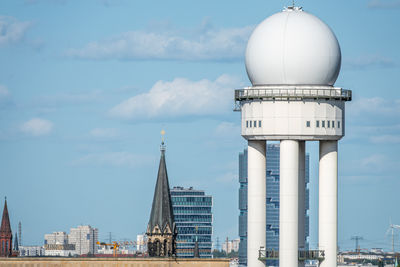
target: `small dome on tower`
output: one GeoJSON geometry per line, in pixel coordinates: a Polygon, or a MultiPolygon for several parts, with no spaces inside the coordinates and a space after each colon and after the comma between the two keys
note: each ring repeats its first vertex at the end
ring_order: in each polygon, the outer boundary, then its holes
{"type": "Polygon", "coordinates": [[[246,52],[246,67],[248,76],[253,86],[260,85],[334,85],[340,71],[341,61],[341,53],[339,44],[333,31],[323,22],[315,16],[308,13],[297,7],[289,7],[283,11],[271,16],[258,25],[252,34],[248,42],[246,52]]]}

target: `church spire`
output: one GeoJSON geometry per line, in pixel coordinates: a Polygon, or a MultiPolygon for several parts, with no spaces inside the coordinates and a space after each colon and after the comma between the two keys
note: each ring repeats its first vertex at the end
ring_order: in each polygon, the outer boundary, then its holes
{"type": "Polygon", "coordinates": [[[12,255],[12,233],[10,223],[8,209],[7,204],[7,200],[5,197],[5,202],[3,212],[0,230],[0,257],[7,257],[12,255]]]}
{"type": "Polygon", "coordinates": [[[2,220],[1,224],[0,231],[1,234],[6,233],[11,233],[11,230],[9,216],[7,204],[7,199],[5,196],[5,202],[3,211],[2,220]]]}
{"type": "Polygon", "coordinates": [[[175,255],[175,248],[176,228],[174,218],[171,198],[167,171],[165,159],[165,152],[166,148],[164,138],[165,131],[162,131],[162,142],[160,147],[161,153],[157,179],[149,222],[146,233],[149,239],[148,244],[149,256],[163,256],[165,257],[175,255]]]}

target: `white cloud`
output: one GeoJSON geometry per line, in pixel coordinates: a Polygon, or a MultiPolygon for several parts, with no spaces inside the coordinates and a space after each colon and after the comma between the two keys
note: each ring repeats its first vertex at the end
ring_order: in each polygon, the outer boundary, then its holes
{"type": "Polygon", "coordinates": [[[372,0],[368,2],[368,7],[371,8],[389,9],[396,8],[400,8],[400,0],[388,1],[376,0],[372,0]]]}
{"type": "Polygon", "coordinates": [[[387,134],[383,135],[377,136],[372,136],[370,139],[370,140],[372,143],[381,144],[400,144],[400,135],[398,134],[387,134]]]}
{"type": "Polygon", "coordinates": [[[109,112],[110,116],[126,119],[139,119],[159,117],[177,117],[189,115],[202,115],[221,114],[231,112],[232,110],[234,88],[239,85],[238,79],[227,75],[222,75],[214,81],[205,79],[198,81],[193,81],[183,78],[177,78],[170,82],[159,81],[151,88],[149,92],[135,96],[124,101],[111,109],[109,112]]]}
{"type": "Polygon", "coordinates": [[[0,86],[0,98],[4,98],[8,96],[10,95],[8,94],[10,94],[8,90],[5,86],[1,85],[0,86]]]}
{"type": "Polygon", "coordinates": [[[119,167],[124,166],[131,167],[135,167],[141,165],[152,163],[155,159],[153,157],[145,155],[138,155],[122,151],[124,152],[116,152],[94,153],[88,154],[84,156],[73,162],[73,165],[103,165],[119,167]]]}
{"type": "Polygon", "coordinates": [[[90,131],[90,136],[97,138],[105,139],[109,139],[117,137],[119,134],[118,130],[114,128],[95,128],[90,131]]]}
{"type": "Polygon", "coordinates": [[[344,66],[352,69],[359,70],[363,70],[369,68],[387,68],[396,67],[396,63],[393,58],[381,55],[375,55],[372,54],[368,55],[363,55],[356,58],[349,59],[344,62],[344,66]]]}
{"type": "Polygon", "coordinates": [[[38,118],[34,118],[22,124],[20,128],[22,132],[34,136],[40,136],[49,134],[52,131],[53,127],[53,123],[47,120],[38,118]]]}
{"type": "Polygon", "coordinates": [[[350,114],[355,114],[355,115],[367,113],[374,114],[380,114],[397,116],[400,112],[400,99],[392,99],[388,100],[381,97],[374,97],[370,98],[361,98],[352,102],[349,104],[350,114]]]}
{"type": "Polygon", "coordinates": [[[243,58],[247,41],[253,29],[252,25],[240,28],[215,29],[208,25],[199,31],[194,29],[187,31],[182,30],[150,31],[132,31],[123,33],[118,36],[101,41],[95,41],[88,44],[82,48],[67,50],[67,55],[74,57],[83,59],[102,60],[112,59],[127,60],[179,60],[200,61],[204,60],[209,61],[228,61],[237,60],[243,58]]]}
{"type": "Polygon", "coordinates": [[[0,16],[0,45],[5,45],[19,42],[23,39],[25,34],[28,29],[32,24],[31,22],[25,21],[26,22],[19,21],[13,17],[7,16],[0,16]]]}

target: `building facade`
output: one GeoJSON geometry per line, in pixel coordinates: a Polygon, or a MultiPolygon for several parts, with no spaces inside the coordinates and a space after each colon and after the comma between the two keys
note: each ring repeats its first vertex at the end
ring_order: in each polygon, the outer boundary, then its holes
{"type": "MultiPolygon", "coordinates": [[[[279,181],[280,165],[280,144],[267,144],[266,163],[266,214],[266,249],[278,251],[279,247],[279,199],[280,185],[279,181]]],[[[239,181],[240,185],[239,192],[239,234],[240,238],[239,251],[239,265],[247,265],[247,168],[248,153],[246,148],[242,153],[239,154],[239,181]]],[[[309,156],[307,153],[306,158],[305,180],[306,184],[305,208],[306,210],[305,231],[308,242],[309,231],[309,218],[308,214],[309,204],[309,190],[308,186],[309,182],[309,156]]],[[[279,262],[278,260],[267,261],[267,266],[278,266],[279,262]]],[[[307,241],[304,249],[308,250],[308,243],[307,241]]]]}
{"type": "Polygon", "coordinates": [[[65,232],[52,232],[54,233],[44,235],[44,255],[47,256],[58,256],[65,257],[77,255],[77,252],[75,248],[75,244],[70,244],[68,238],[68,234],[65,232]]]}
{"type": "Polygon", "coordinates": [[[199,258],[211,258],[212,254],[212,246],[213,222],[212,207],[213,203],[212,196],[206,195],[204,191],[200,190],[196,190],[192,188],[174,187],[171,191],[171,196],[175,220],[178,232],[177,239],[177,257],[190,258],[194,257],[196,241],[196,239],[198,243],[199,258]]]}
{"type": "Polygon", "coordinates": [[[68,243],[74,245],[76,254],[80,255],[89,254],[93,254],[97,253],[98,230],[97,228],[94,228],[89,225],[84,225],[86,226],[79,226],[75,228],[71,228],[70,230],[70,234],[68,236],[68,243]]]}
{"type": "Polygon", "coordinates": [[[228,254],[232,252],[238,252],[239,248],[240,240],[240,238],[236,238],[238,239],[230,240],[226,240],[222,245],[222,250],[226,252],[228,254]]]}
{"type": "Polygon", "coordinates": [[[43,246],[19,246],[19,256],[22,257],[37,257],[44,256],[45,254],[45,250],[43,246]]]}
{"type": "Polygon", "coordinates": [[[145,253],[147,250],[147,236],[144,234],[138,234],[136,240],[136,251],[138,252],[145,253]]]}
{"type": "Polygon", "coordinates": [[[52,232],[54,233],[44,235],[44,242],[45,246],[47,244],[68,244],[68,234],[65,232],[52,232]]]}

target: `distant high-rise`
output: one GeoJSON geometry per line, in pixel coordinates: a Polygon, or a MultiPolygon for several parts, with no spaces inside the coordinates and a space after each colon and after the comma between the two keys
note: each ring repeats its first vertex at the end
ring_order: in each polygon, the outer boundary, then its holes
{"type": "Polygon", "coordinates": [[[2,218],[0,230],[0,257],[8,257],[12,255],[12,233],[10,223],[8,210],[7,205],[7,201],[5,198],[5,201],[2,218]]]}
{"type": "Polygon", "coordinates": [[[155,188],[151,212],[146,234],[148,238],[148,244],[147,242],[148,252],[150,257],[170,257],[175,255],[176,245],[176,229],[169,186],[165,157],[165,148],[164,141],[162,141],[161,148],[161,154],[157,180],[155,188]]]}
{"type": "Polygon", "coordinates": [[[203,190],[197,190],[192,188],[174,187],[171,191],[173,210],[178,233],[177,238],[177,257],[190,258],[196,257],[195,256],[196,239],[198,242],[198,250],[200,258],[211,258],[212,238],[213,229],[212,224],[213,219],[212,212],[212,196],[208,195],[207,196],[203,190]]]}
{"type": "MultiPolygon", "coordinates": [[[[279,175],[280,171],[280,144],[268,144],[267,147],[266,159],[267,163],[266,174],[266,242],[265,249],[279,251],[279,193],[280,179],[279,175]]],[[[247,148],[241,153],[239,155],[239,181],[240,185],[239,192],[239,208],[240,212],[239,219],[239,234],[240,238],[239,251],[239,263],[242,265],[247,265],[247,159],[247,148]]],[[[306,240],[309,235],[309,218],[307,212],[309,208],[309,192],[307,185],[309,182],[309,156],[307,153],[306,158],[305,180],[306,184],[305,211],[306,217],[305,226],[306,240]]],[[[278,260],[267,260],[267,266],[278,266],[278,260]]],[[[308,243],[307,241],[305,249],[308,249],[308,243]]]]}
{"type": "MultiPolygon", "coordinates": [[[[75,228],[71,228],[70,230],[70,234],[68,236],[68,243],[74,245],[76,254],[80,255],[89,254],[95,254],[97,251],[98,231],[98,229],[94,228],[89,225],[84,225],[86,226],[79,226],[75,228]]],[[[60,241],[64,239],[60,235],[59,239],[60,241]]]]}

